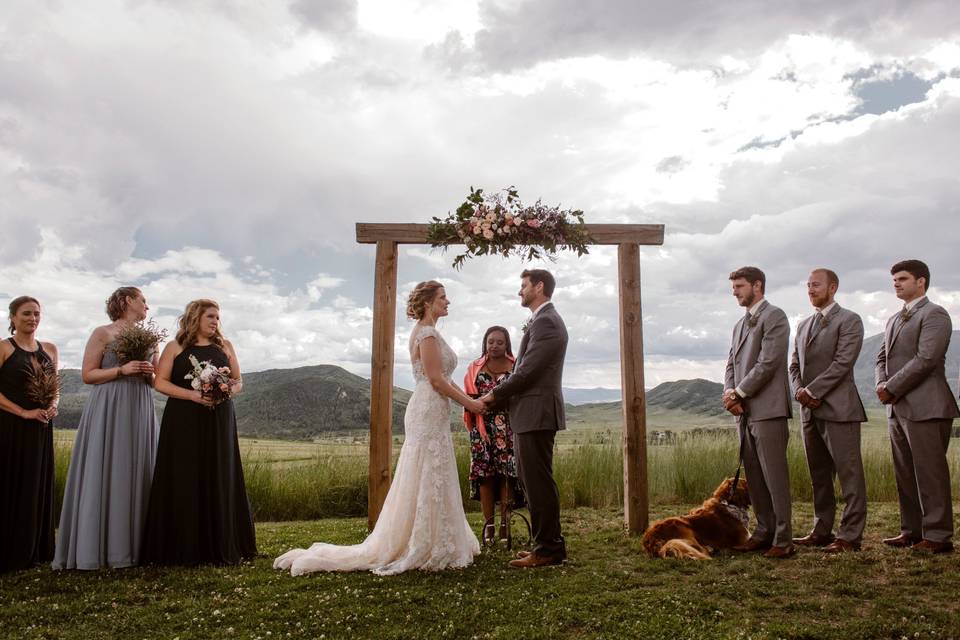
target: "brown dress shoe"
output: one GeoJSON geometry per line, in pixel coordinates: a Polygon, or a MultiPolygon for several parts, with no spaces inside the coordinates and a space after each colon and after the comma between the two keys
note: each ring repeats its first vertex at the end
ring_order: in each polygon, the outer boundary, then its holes
{"type": "Polygon", "coordinates": [[[563,555],[543,556],[536,553],[529,553],[526,557],[510,561],[509,566],[516,568],[534,568],[555,565],[559,565],[563,563],[565,559],[563,555]]]}
{"type": "Polygon", "coordinates": [[[855,543],[839,538],[837,538],[830,544],[823,548],[823,552],[834,554],[848,552],[856,552],[860,551],[861,547],[860,543],[855,543]]]}
{"type": "Polygon", "coordinates": [[[765,541],[753,538],[749,538],[745,543],[732,547],[733,551],[744,552],[765,551],[771,548],[773,542],[769,541],[765,541]]]}
{"type": "Polygon", "coordinates": [[[515,554],[516,559],[521,559],[525,558],[530,555],[531,555],[532,551],[520,550],[515,554]]]}
{"type": "Polygon", "coordinates": [[[812,532],[802,538],[792,538],[793,544],[801,546],[824,547],[829,545],[834,542],[835,538],[832,534],[824,536],[812,532]]]}
{"type": "Polygon", "coordinates": [[[900,548],[911,547],[915,544],[921,541],[921,539],[912,537],[902,533],[900,535],[890,538],[886,538],[882,540],[882,543],[889,546],[900,548]]]}
{"type": "Polygon", "coordinates": [[[795,547],[792,544],[785,547],[780,547],[774,546],[769,548],[763,555],[763,557],[777,559],[784,559],[795,555],[796,551],[795,547]]]}
{"type": "Polygon", "coordinates": [[[917,552],[927,554],[936,554],[952,552],[954,548],[951,542],[936,542],[924,539],[918,542],[911,547],[911,550],[917,552]]]}

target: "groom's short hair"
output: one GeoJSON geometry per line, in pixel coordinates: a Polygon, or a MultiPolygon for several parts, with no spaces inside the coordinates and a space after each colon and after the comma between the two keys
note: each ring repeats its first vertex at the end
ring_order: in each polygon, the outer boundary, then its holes
{"type": "Polygon", "coordinates": [[[532,284],[543,283],[543,293],[548,298],[552,298],[556,285],[555,277],[548,271],[543,269],[529,269],[522,271],[521,278],[528,278],[532,284]]]}

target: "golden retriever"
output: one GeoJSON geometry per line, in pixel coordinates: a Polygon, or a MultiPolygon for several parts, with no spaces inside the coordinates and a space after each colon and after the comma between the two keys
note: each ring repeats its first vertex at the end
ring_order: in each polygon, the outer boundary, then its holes
{"type": "Polygon", "coordinates": [[[642,543],[646,551],[652,556],[696,559],[700,560],[709,559],[713,551],[731,547],[744,543],[748,537],[747,522],[750,503],[746,479],[740,479],[732,495],[733,478],[727,478],[704,503],[684,516],[667,518],[654,522],[643,535],[642,543]]]}

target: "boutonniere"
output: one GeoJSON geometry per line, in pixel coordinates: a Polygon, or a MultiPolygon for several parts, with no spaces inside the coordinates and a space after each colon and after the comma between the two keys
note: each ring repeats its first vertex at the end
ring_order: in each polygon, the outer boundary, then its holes
{"type": "Polygon", "coordinates": [[[747,321],[748,326],[752,328],[756,326],[758,322],[758,319],[757,314],[752,314],[747,321]]]}
{"type": "Polygon", "coordinates": [[[821,320],[820,325],[821,328],[826,327],[829,323],[829,316],[824,315],[821,320]]]}
{"type": "Polygon", "coordinates": [[[909,321],[915,314],[913,310],[904,309],[900,313],[901,322],[905,323],[909,321]]]}
{"type": "Polygon", "coordinates": [[[532,322],[532,317],[525,320],[521,327],[522,333],[526,334],[528,331],[532,322]]]}

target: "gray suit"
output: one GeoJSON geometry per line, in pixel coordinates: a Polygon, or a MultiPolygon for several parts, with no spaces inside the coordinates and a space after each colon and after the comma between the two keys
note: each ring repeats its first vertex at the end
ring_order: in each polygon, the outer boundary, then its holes
{"type": "Polygon", "coordinates": [[[772,541],[773,546],[786,547],[792,543],[791,503],[786,448],[789,435],[787,421],[792,414],[787,371],[787,358],[789,346],[789,324],[783,311],[763,300],[751,322],[744,317],[735,326],[725,374],[725,389],[739,388],[745,397],[744,404],[745,413],[738,420],[743,447],[743,461],[747,477],[750,496],[757,522],[752,538],[762,541],[772,541]]]}
{"type": "Polygon", "coordinates": [[[845,504],[837,537],[857,545],[861,542],[867,514],[866,488],[861,455],[861,423],[867,419],[855,382],[853,369],[863,344],[864,329],[860,316],[835,304],[816,327],[816,313],[799,324],[789,371],[794,391],[804,388],[822,403],[817,409],[801,408],[804,445],[813,487],[815,516],[813,534],[824,537],[832,535],[836,508],[833,477],[839,476],[845,504]]]}
{"type": "Polygon", "coordinates": [[[887,405],[888,427],[892,446],[901,515],[901,533],[916,539],[922,538],[935,542],[948,542],[953,534],[951,491],[948,464],[946,458],[953,418],[960,416],[960,411],[947,382],[945,372],[945,357],[952,331],[951,317],[944,309],[923,297],[914,307],[906,320],[900,313],[888,320],[876,367],[876,384],[883,384],[895,398],[894,403],[887,405]]]}
{"type": "Polygon", "coordinates": [[[513,373],[504,383],[494,389],[493,394],[498,405],[509,398],[509,412],[520,481],[523,486],[529,508],[534,541],[533,551],[539,555],[549,556],[566,555],[560,524],[559,492],[551,470],[556,430],[565,429],[565,416],[562,392],[562,373],[568,338],[566,327],[553,305],[541,308],[530,324],[520,344],[513,373]]]}

